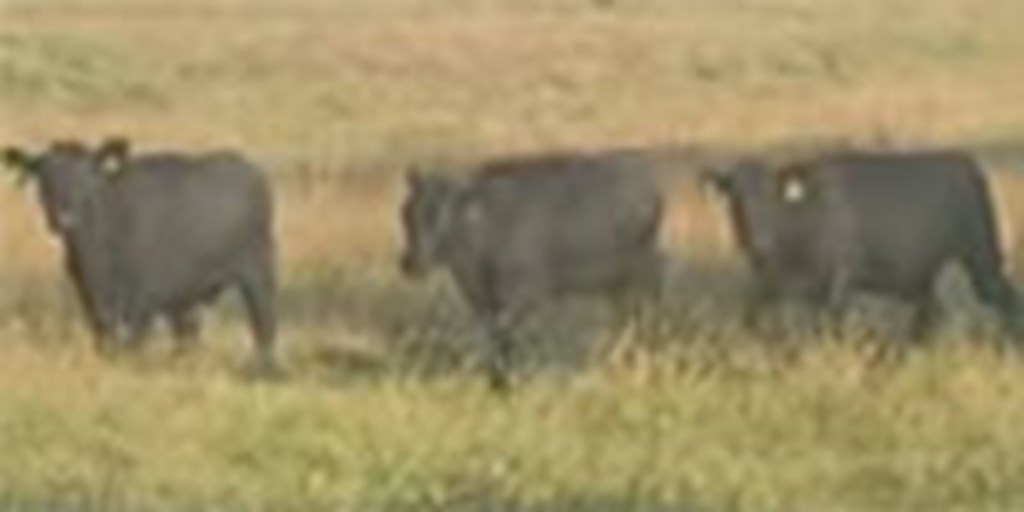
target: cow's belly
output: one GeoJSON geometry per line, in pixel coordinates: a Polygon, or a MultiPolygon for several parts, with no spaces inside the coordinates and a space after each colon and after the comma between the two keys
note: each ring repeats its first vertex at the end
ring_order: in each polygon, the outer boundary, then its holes
{"type": "Polygon", "coordinates": [[[929,292],[937,274],[948,256],[940,251],[936,251],[901,253],[897,251],[876,249],[865,254],[855,273],[857,287],[869,292],[906,298],[914,298],[923,293],[929,292]]]}
{"type": "Polygon", "coordinates": [[[596,291],[628,285],[631,280],[642,273],[656,271],[657,256],[653,251],[646,248],[635,248],[629,251],[597,253],[592,253],[572,258],[559,257],[549,261],[547,277],[555,291],[565,293],[580,291],[596,291]]]}

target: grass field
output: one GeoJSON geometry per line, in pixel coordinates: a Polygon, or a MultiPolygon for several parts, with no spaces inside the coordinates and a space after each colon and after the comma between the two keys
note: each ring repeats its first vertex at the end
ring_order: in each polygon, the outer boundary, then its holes
{"type": "MultiPolygon", "coordinates": [[[[60,247],[46,235],[31,189],[0,185],[0,509],[16,511],[524,511],[843,512],[1024,510],[1024,359],[1004,347],[991,318],[972,301],[954,273],[942,287],[953,316],[937,343],[879,363],[878,347],[901,343],[899,310],[868,302],[858,309],[840,339],[813,339],[799,328],[791,339],[762,340],[738,327],[736,303],[744,279],[719,211],[684,178],[665,183],[672,207],[664,238],[674,261],[667,301],[649,323],[624,333],[610,329],[606,308],[584,301],[557,307],[538,321],[524,347],[523,382],[511,398],[490,395],[473,368],[480,336],[445,280],[407,284],[394,270],[400,239],[396,218],[404,167],[413,162],[450,162],[524,150],[698,144],[745,149],[831,138],[869,144],[1011,147],[1024,139],[1022,3],[1017,0],[819,0],[451,0],[443,3],[420,0],[0,0],[0,144],[38,145],[53,138],[128,135],[139,148],[233,146],[249,153],[270,171],[280,206],[277,229],[283,250],[282,345],[290,371],[283,383],[251,382],[239,370],[249,347],[233,300],[210,312],[200,353],[174,358],[163,338],[138,357],[112,361],[95,357],[60,269],[60,247]]],[[[1019,283],[1024,284],[1024,160],[983,151],[992,171],[1004,237],[1019,283]]]]}

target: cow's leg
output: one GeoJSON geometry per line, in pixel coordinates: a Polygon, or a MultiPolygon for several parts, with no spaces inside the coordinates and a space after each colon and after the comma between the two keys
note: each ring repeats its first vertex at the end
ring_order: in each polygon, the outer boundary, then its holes
{"type": "Polygon", "coordinates": [[[515,355],[515,347],[520,328],[531,310],[535,302],[526,283],[498,285],[493,292],[495,299],[491,314],[485,315],[490,338],[489,353],[487,357],[489,384],[494,391],[504,391],[509,388],[515,355]]]}
{"type": "Polygon", "coordinates": [[[617,343],[612,349],[613,358],[618,359],[630,355],[640,341],[647,323],[646,310],[649,305],[650,298],[645,291],[631,286],[624,286],[609,292],[612,304],[614,328],[618,337],[617,343]]]}
{"type": "Polygon", "coordinates": [[[809,295],[810,305],[815,316],[815,329],[824,336],[835,338],[841,338],[844,333],[844,324],[851,296],[850,273],[844,270],[835,272],[831,277],[822,280],[823,285],[815,287],[814,291],[809,295]]]}
{"type": "Polygon", "coordinates": [[[117,319],[111,306],[113,302],[109,300],[103,301],[99,295],[99,290],[92,290],[88,288],[78,260],[68,254],[65,260],[65,267],[93,338],[93,342],[97,352],[105,353],[110,351],[112,343],[116,343],[116,333],[117,319]]]}
{"type": "Polygon", "coordinates": [[[656,251],[647,251],[638,258],[635,263],[623,296],[627,306],[626,311],[631,315],[631,320],[636,321],[643,318],[644,310],[649,306],[660,304],[664,294],[665,261],[662,255],[656,251]]]}
{"type": "Polygon", "coordinates": [[[119,346],[132,351],[139,350],[147,340],[152,329],[154,314],[148,307],[134,307],[125,312],[123,324],[118,330],[119,346]]]}
{"type": "Polygon", "coordinates": [[[489,338],[487,361],[489,384],[492,389],[500,392],[510,388],[512,370],[514,366],[515,348],[520,328],[536,304],[536,296],[530,292],[529,279],[523,282],[495,286],[489,294],[493,299],[482,311],[489,338]]]}
{"type": "Polygon", "coordinates": [[[1020,300],[1017,291],[1006,276],[999,269],[974,266],[968,268],[968,274],[975,292],[981,301],[989,307],[995,309],[999,315],[1005,331],[1013,338],[1018,341],[1024,341],[1024,327],[1021,320],[1020,300]]]}
{"type": "Polygon", "coordinates": [[[847,314],[850,308],[850,293],[848,292],[834,292],[828,296],[825,303],[824,310],[824,321],[828,324],[826,328],[829,334],[833,336],[840,337],[844,336],[847,318],[847,314]]]}
{"type": "Polygon", "coordinates": [[[484,321],[486,326],[489,339],[488,348],[486,359],[488,382],[490,388],[495,391],[502,392],[507,391],[510,387],[516,329],[521,320],[522,313],[514,308],[509,308],[485,315],[484,321]]]}
{"type": "Polygon", "coordinates": [[[913,301],[914,305],[914,310],[911,318],[909,335],[912,342],[918,344],[925,342],[932,338],[935,334],[937,321],[941,314],[941,306],[931,290],[927,292],[923,292],[913,301]]]}
{"type": "Polygon", "coordinates": [[[494,391],[503,392],[509,389],[516,330],[526,309],[525,283],[520,280],[501,280],[498,272],[486,260],[475,262],[471,265],[461,265],[453,268],[455,280],[463,297],[484,329],[486,353],[484,359],[489,386],[494,391]]]}
{"type": "Polygon", "coordinates": [[[275,310],[276,280],[273,266],[269,258],[255,258],[257,259],[243,270],[239,283],[241,293],[248,319],[253,335],[255,347],[255,369],[259,374],[276,375],[282,371],[275,352],[276,324],[275,310]]]}
{"type": "Polygon", "coordinates": [[[634,257],[631,263],[606,290],[615,312],[615,327],[623,331],[633,330],[644,327],[648,318],[647,314],[649,309],[660,304],[663,295],[663,261],[661,255],[648,251],[634,257]]]}
{"type": "Polygon", "coordinates": [[[991,219],[970,219],[974,221],[966,223],[967,228],[962,230],[968,240],[961,241],[959,248],[959,259],[965,268],[977,296],[985,304],[999,313],[1004,329],[1018,342],[1024,341],[1024,326],[1020,317],[1021,311],[1021,300],[1016,289],[1011,283],[1005,271],[1003,254],[999,246],[997,234],[991,219]]]}
{"type": "Polygon", "coordinates": [[[195,347],[198,343],[201,326],[198,313],[198,308],[182,306],[173,309],[168,312],[168,320],[172,334],[176,343],[176,350],[182,353],[190,350],[195,347]]]}
{"type": "Polygon", "coordinates": [[[770,309],[777,312],[777,307],[782,296],[781,290],[777,283],[773,280],[761,277],[755,280],[744,301],[742,315],[742,324],[749,329],[760,330],[766,313],[770,309]]]}
{"type": "Polygon", "coordinates": [[[92,337],[94,346],[97,352],[104,354],[114,351],[123,339],[119,335],[118,320],[111,308],[100,305],[89,299],[86,293],[79,293],[80,301],[92,337]]]}

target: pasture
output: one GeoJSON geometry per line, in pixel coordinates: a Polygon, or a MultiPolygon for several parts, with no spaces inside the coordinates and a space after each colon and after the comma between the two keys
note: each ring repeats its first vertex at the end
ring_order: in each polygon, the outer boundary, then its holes
{"type": "Polygon", "coordinates": [[[936,343],[893,359],[879,359],[880,348],[900,344],[900,309],[867,301],[836,339],[814,339],[796,317],[791,337],[758,338],[737,323],[744,276],[720,211],[682,172],[665,174],[670,208],[663,240],[673,259],[666,300],[641,326],[612,331],[605,307],[580,300],[554,308],[531,326],[518,390],[505,399],[488,393],[475,367],[480,335],[445,278],[409,284],[396,271],[401,236],[397,219],[404,169],[413,162],[446,163],[520,151],[685,145],[751,149],[826,139],[900,146],[949,144],[978,149],[991,172],[1004,240],[1019,287],[1024,285],[1024,160],[1015,142],[1024,140],[1022,3],[1017,0],[865,0],[860,2],[791,0],[451,0],[443,3],[418,0],[0,0],[0,143],[38,145],[53,138],[127,135],[139,149],[236,147],[269,169],[278,201],[277,231],[281,247],[281,344],[290,375],[281,382],[248,381],[239,368],[249,346],[234,296],[207,315],[201,350],[176,358],[162,336],[141,356],[111,360],[95,356],[31,189],[0,178],[0,509],[20,511],[626,511],[1007,511],[1024,509],[1024,360],[1010,349],[953,272],[942,287],[950,318],[936,343]]]}

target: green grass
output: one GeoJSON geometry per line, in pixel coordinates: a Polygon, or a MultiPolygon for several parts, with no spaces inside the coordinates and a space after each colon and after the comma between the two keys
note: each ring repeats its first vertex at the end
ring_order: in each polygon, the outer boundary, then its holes
{"type": "Polygon", "coordinates": [[[489,395],[478,380],[459,373],[423,380],[392,375],[334,386],[305,379],[282,385],[244,384],[228,376],[188,367],[115,368],[64,348],[45,351],[16,346],[9,348],[21,367],[0,377],[0,416],[3,426],[0,495],[5,503],[35,510],[187,510],[693,510],[697,511],[1014,510],[1024,505],[1021,423],[1024,418],[1024,402],[1019,398],[1020,364],[983,349],[961,347],[917,355],[895,368],[871,366],[860,352],[839,346],[819,348],[780,368],[763,362],[770,356],[756,350],[700,366],[701,351],[691,352],[687,368],[656,360],[598,368],[567,378],[536,378],[505,400],[489,395]]]}
{"type": "MultiPolygon", "coordinates": [[[[618,334],[601,308],[574,303],[545,314],[523,348],[522,381],[511,397],[489,395],[475,371],[480,335],[444,280],[408,284],[396,274],[401,169],[410,162],[451,161],[510,151],[699,143],[745,148],[829,137],[894,144],[1014,142],[1024,136],[1024,37],[1019,27],[1024,7],[1018,0],[861,1],[735,0],[540,1],[201,0],[0,0],[0,142],[36,145],[54,138],[128,134],[141,148],[239,146],[270,169],[278,201],[282,253],[281,339],[291,375],[280,383],[251,382],[240,369],[249,345],[235,305],[225,304],[211,313],[199,353],[173,358],[163,338],[140,356],[111,361],[95,357],[60,269],[60,248],[47,237],[31,190],[0,186],[0,509],[19,511],[566,511],[818,512],[845,511],[1024,511],[1024,360],[1000,346],[991,323],[954,283],[942,287],[955,316],[937,344],[880,362],[876,348],[901,344],[898,314],[867,303],[840,340],[760,339],[736,326],[738,287],[744,279],[720,214],[685,179],[664,184],[671,206],[664,238],[679,267],[668,286],[672,295],[649,326],[618,334]]],[[[1018,276],[1024,247],[1024,190],[1017,172],[993,173],[1002,231],[1018,276]]]]}

